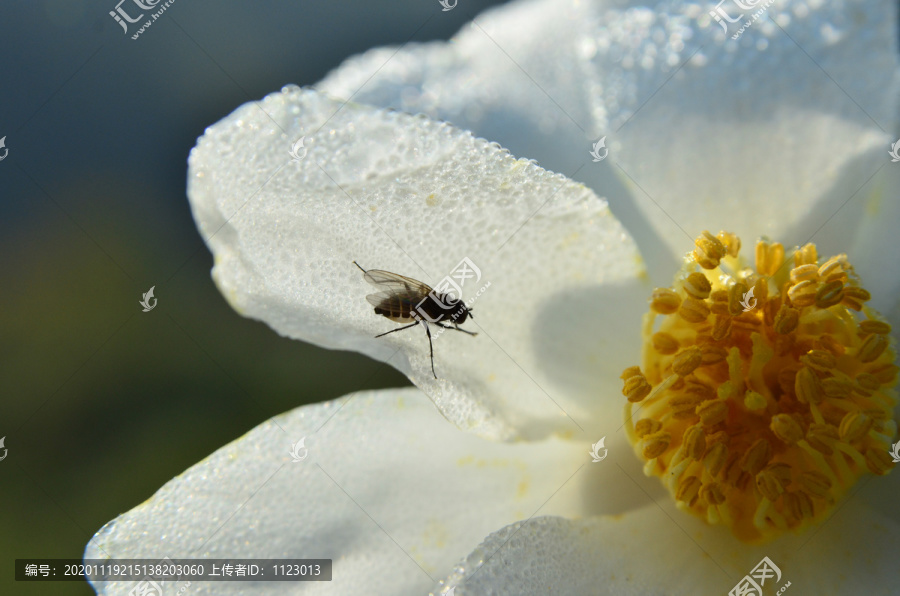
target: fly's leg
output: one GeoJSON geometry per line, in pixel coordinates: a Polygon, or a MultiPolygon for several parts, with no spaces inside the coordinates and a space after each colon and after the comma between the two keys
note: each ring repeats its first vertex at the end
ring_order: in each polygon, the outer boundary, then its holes
{"type": "Polygon", "coordinates": [[[421,323],[424,325],[429,342],[431,366],[434,378],[437,379],[436,373],[434,368],[433,353],[433,346],[431,334],[428,325],[423,319],[410,324],[403,326],[375,336],[377,338],[395,332],[410,328],[421,323]]]}
{"type": "Polygon", "coordinates": [[[455,323],[451,326],[438,323],[434,323],[437,325],[446,329],[456,330],[473,336],[477,336],[477,332],[472,332],[461,328],[455,323]]]}
{"type": "Polygon", "coordinates": [[[375,338],[381,337],[388,334],[399,331],[409,328],[418,324],[418,322],[414,322],[414,323],[398,328],[397,328],[375,336],[375,338]]]}
{"type": "Polygon", "coordinates": [[[430,354],[431,362],[431,366],[434,378],[437,380],[437,378],[434,367],[433,356],[433,347],[431,334],[427,322],[421,319],[421,323],[424,325],[429,342],[430,354]]]}

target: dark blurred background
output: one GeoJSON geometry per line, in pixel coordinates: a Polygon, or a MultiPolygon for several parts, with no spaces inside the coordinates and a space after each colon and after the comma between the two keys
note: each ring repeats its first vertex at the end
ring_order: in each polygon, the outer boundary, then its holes
{"type": "MultiPolygon", "coordinates": [[[[304,404],[332,399],[360,389],[407,385],[407,379],[389,367],[353,353],[333,352],[279,337],[264,324],[242,318],[227,305],[210,280],[211,256],[194,226],[185,193],[187,155],[203,130],[241,105],[290,84],[311,85],[350,56],[376,46],[450,38],[468,19],[495,2],[459,2],[458,8],[444,13],[438,0],[375,2],[176,0],[136,41],[109,15],[119,0],[33,0],[0,3],[0,133],[9,152],[0,167],[0,437],[5,437],[6,459],[0,462],[0,594],[93,595],[87,583],[14,583],[14,558],[80,558],[88,539],[106,522],[146,500],[169,479],[272,416],[304,404]],[[154,285],[157,307],[145,314],[137,302],[154,285]]],[[[133,17],[140,12],[130,0],[120,4],[133,17]]]]}

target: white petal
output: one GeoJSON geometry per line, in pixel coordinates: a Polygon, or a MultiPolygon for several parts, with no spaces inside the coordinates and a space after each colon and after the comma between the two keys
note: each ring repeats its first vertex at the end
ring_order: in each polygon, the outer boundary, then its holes
{"type": "MultiPolygon", "coordinates": [[[[675,253],[685,253],[699,231],[726,229],[739,233],[750,247],[759,235],[768,235],[792,246],[812,240],[847,251],[856,225],[824,235],[814,234],[840,207],[858,221],[867,199],[853,194],[886,162],[889,134],[895,127],[898,75],[896,2],[834,1],[830,2],[776,2],[734,42],[709,15],[706,7],[677,2],[607,12],[595,39],[598,49],[591,66],[596,121],[607,123],[611,156],[649,220],[675,253]]],[[[741,21],[749,21],[766,3],[753,3],[741,21]]],[[[727,3],[722,7],[734,18],[741,12],[736,4],[727,3]]]]}
{"type": "Polygon", "coordinates": [[[281,334],[332,348],[355,349],[391,364],[412,378],[452,422],[490,437],[538,437],[557,430],[576,433],[593,419],[618,415],[619,371],[638,357],[640,315],[648,290],[639,280],[642,269],[635,245],[601,200],[584,186],[513,157],[498,147],[442,123],[354,104],[343,105],[314,92],[290,88],[242,107],[207,131],[191,154],[188,192],[197,224],[215,256],[213,276],[224,296],[241,314],[264,321],[281,334]],[[434,287],[466,258],[481,271],[481,279],[467,279],[462,292],[477,317],[464,327],[481,332],[477,338],[451,331],[434,339],[434,363],[439,381],[432,377],[428,343],[421,326],[377,339],[373,336],[399,327],[374,313],[364,296],[377,290],[366,283],[353,261],[368,269],[383,269],[418,279],[434,287]],[[299,163],[288,155],[293,143],[303,136],[306,155],[299,163]]]}
{"type": "MultiPolygon", "coordinates": [[[[591,105],[584,91],[584,77],[575,60],[595,9],[591,3],[542,0],[512,3],[480,13],[450,41],[374,49],[348,60],[315,86],[333,96],[414,113],[421,113],[447,120],[480,136],[500,142],[518,154],[542,160],[572,149],[582,150],[591,125],[591,105]]],[[[569,167],[582,161],[554,162],[569,167]]]]}
{"type": "MultiPolygon", "coordinates": [[[[891,320],[896,337],[900,331],[900,261],[897,257],[896,238],[900,222],[900,202],[897,198],[900,193],[900,163],[887,163],[884,169],[878,173],[871,183],[874,187],[866,203],[853,246],[847,251],[853,264],[873,298],[869,304],[891,320]]],[[[844,225],[844,217],[840,212],[829,225],[839,226],[844,225]]]]}
{"type": "MultiPolygon", "coordinates": [[[[731,25],[727,36],[709,14],[717,5],[672,2],[618,9],[615,2],[562,2],[547,0],[515,3],[479,15],[449,43],[374,50],[346,62],[318,85],[327,92],[375,104],[444,118],[493,140],[554,170],[570,173],[588,160],[586,138],[605,138],[611,154],[604,164],[589,164],[571,176],[601,191],[646,254],[655,254],[647,265],[657,283],[668,283],[674,261],[658,249],[665,245],[677,256],[691,249],[691,240],[703,229],[739,232],[748,247],[762,234],[794,245],[813,239],[830,251],[847,251],[867,197],[857,197],[844,204],[883,163],[885,144],[894,128],[898,86],[895,26],[897,16],[894,2],[775,2],[736,42],[730,38],[741,23],[731,25]],[[852,219],[848,227],[815,234],[840,206],[852,219]]],[[[744,23],[766,3],[749,1],[744,23]]],[[[731,2],[721,7],[732,19],[743,13],[731,2]]]]}
{"type": "MultiPolygon", "coordinates": [[[[579,516],[597,510],[585,492],[599,481],[596,468],[584,471],[589,445],[552,438],[538,443],[499,444],[461,432],[446,422],[418,389],[406,389],[354,394],[336,401],[303,407],[268,421],[170,481],[149,500],[105,526],[94,536],[85,553],[86,558],[305,558],[333,558],[333,582],[304,584],[304,594],[422,594],[493,529],[541,511],[556,515],[579,516]],[[303,437],[306,451],[297,450],[302,461],[294,463],[289,451],[303,437]]],[[[289,583],[194,582],[189,594],[268,594],[300,590],[289,583]]],[[[133,581],[96,586],[101,594],[128,594],[133,581]]]]}
{"type": "Polygon", "coordinates": [[[646,508],[617,520],[604,518],[576,521],[555,517],[541,517],[508,526],[491,535],[460,564],[435,593],[445,594],[455,585],[454,595],[506,593],[524,595],[599,593],[644,596],[663,594],[684,594],[713,593],[698,587],[707,585],[707,579],[721,573],[686,536],[670,533],[660,536],[654,526],[670,523],[658,509],[646,508]]]}
{"type": "MultiPolygon", "coordinates": [[[[900,544],[900,524],[871,508],[863,498],[853,497],[818,530],[789,536],[763,546],[748,546],[734,540],[720,528],[713,528],[680,512],[665,501],[662,509],[653,504],[615,519],[607,517],[578,521],[547,517],[514,524],[489,536],[434,592],[443,594],[455,585],[455,595],[509,593],[528,595],[604,593],[641,596],[660,595],[726,594],[766,556],[780,569],[780,581],[770,579],[763,585],[766,595],[790,583],[789,591],[800,594],[895,594],[896,581],[895,560],[900,544]]],[[[880,486],[882,492],[891,490],[889,486],[880,486]]]]}
{"type": "Polygon", "coordinates": [[[655,256],[648,263],[651,274],[668,284],[677,265],[635,206],[610,162],[594,163],[589,152],[592,145],[604,133],[593,119],[593,100],[589,92],[588,60],[596,53],[595,32],[604,26],[598,15],[614,2],[584,2],[576,0],[532,0],[514,2],[482,12],[449,41],[374,49],[347,60],[315,86],[333,96],[445,120],[510,149],[514,154],[537,160],[545,168],[565,174],[588,185],[609,201],[611,210],[637,240],[643,254],[655,256]]]}

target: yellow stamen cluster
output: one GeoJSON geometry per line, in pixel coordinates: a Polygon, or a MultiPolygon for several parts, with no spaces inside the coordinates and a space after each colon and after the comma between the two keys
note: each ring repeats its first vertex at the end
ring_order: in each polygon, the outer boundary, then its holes
{"type": "Polygon", "coordinates": [[[724,523],[743,542],[760,542],[789,530],[803,529],[824,519],[863,473],[886,474],[894,465],[889,452],[898,427],[893,418],[898,372],[890,325],[864,304],[872,297],[861,285],[845,254],[820,263],[814,244],[795,249],[793,263],[787,262],[782,244],[758,242],[755,269],[744,267],[739,256],[740,240],[734,234],[702,232],[672,288],[658,288],[652,294],[643,329],[644,345],[642,366],[623,371],[626,427],[637,454],[645,461],[645,473],[659,476],[679,506],[713,523],[724,523]]]}

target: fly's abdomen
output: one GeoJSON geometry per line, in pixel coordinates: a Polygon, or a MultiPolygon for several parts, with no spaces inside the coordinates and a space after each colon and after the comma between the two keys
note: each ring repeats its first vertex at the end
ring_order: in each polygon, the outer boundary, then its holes
{"type": "Polygon", "coordinates": [[[407,319],[411,318],[411,306],[408,300],[404,300],[398,296],[394,296],[389,299],[382,300],[380,304],[374,308],[375,313],[386,317],[390,319],[407,319]]]}

